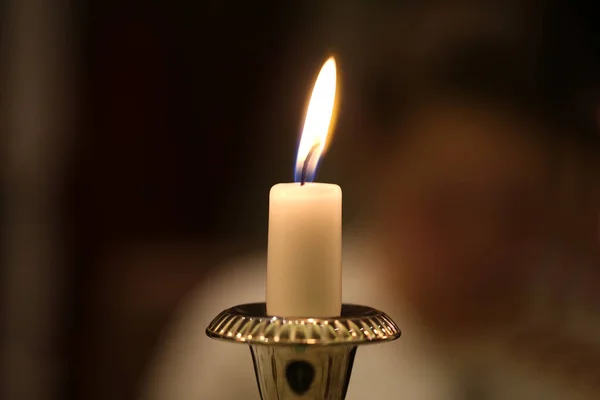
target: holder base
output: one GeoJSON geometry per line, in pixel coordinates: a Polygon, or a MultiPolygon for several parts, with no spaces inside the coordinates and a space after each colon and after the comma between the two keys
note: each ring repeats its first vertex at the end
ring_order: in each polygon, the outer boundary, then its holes
{"type": "Polygon", "coordinates": [[[266,303],[253,303],[234,307],[220,313],[211,323],[205,331],[210,338],[249,344],[260,394],[263,400],[289,400],[294,399],[341,400],[345,398],[349,383],[354,359],[358,345],[387,342],[397,339],[401,334],[400,329],[385,313],[366,306],[352,305],[347,304],[342,306],[342,315],[334,318],[286,318],[266,315],[266,303]]]}
{"type": "Polygon", "coordinates": [[[400,329],[385,313],[366,306],[347,304],[342,305],[342,316],[330,318],[289,318],[266,315],[266,303],[254,303],[236,306],[221,312],[210,324],[206,330],[206,334],[211,338],[249,344],[264,345],[317,345],[321,346],[342,345],[355,345],[396,340],[401,334],[400,329]]]}

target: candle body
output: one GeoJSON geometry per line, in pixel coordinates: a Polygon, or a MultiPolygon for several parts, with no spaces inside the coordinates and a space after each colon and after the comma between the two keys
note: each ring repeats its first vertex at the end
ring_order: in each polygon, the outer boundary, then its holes
{"type": "Polygon", "coordinates": [[[332,184],[308,183],[302,186],[298,183],[287,183],[273,186],[270,193],[267,273],[267,314],[285,317],[326,317],[337,316],[341,313],[342,271],[341,259],[342,233],[342,193],[340,187],[332,184]]]}

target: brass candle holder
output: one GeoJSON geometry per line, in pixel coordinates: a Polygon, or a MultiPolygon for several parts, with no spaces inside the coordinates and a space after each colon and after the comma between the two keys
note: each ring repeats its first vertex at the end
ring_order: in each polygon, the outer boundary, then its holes
{"type": "Polygon", "coordinates": [[[343,304],[341,316],[332,318],[289,318],[266,315],[266,303],[255,303],[236,306],[220,313],[206,329],[206,334],[211,338],[249,345],[261,399],[266,400],[291,400],[295,399],[330,400],[345,400],[354,359],[358,345],[381,343],[392,341],[400,337],[401,333],[397,325],[385,313],[366,306],[343,304]]]}

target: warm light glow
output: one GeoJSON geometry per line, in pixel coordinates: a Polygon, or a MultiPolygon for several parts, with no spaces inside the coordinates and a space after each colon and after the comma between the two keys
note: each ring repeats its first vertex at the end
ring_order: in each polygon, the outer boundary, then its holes
{"type": "Polygon", "coordinates": [[[336,63],[334,58],[330,57],[323,66],[318,76],[313,89],[307,111],[304,125],[299,145],[295,173],[295,181],[299,183],[302,179],[302,172],[305,166],[305,162],[310,153],[310,157],[306,165],[306,174],[305,178],[307,182],[312,181],[314,177],[318,163],[324,153],[328,143],[328,136],[332,126],[336,94],[336,82],[337,76],[336,63]]]}

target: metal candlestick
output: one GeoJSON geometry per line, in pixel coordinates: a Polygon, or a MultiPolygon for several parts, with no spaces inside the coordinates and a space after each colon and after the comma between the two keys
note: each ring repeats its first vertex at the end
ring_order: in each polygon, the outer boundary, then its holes
{"type": "Polygon", "coordinates": [[[235,306],[220,313],[206,329],[206,334],[211,338],[249,345],[260,394],[262,400],[291,400],[295,399],[330,400],[344,400],[346,395],[356,350],[359,345],[392,341],[400,337],[401,332],[396,324],[385,313],[366,306],[344,304],[341,316],[332,318],[286,318],[267,315],[265,302],[235,306]]]}

